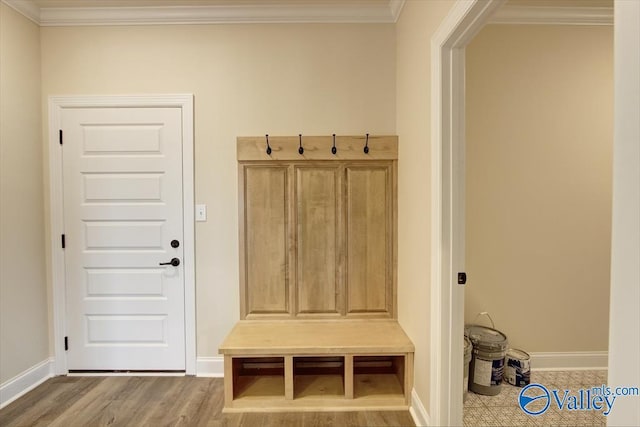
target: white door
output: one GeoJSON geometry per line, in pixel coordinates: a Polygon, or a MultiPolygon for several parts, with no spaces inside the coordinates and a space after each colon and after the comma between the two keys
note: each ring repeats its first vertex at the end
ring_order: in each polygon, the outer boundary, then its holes
{"type": "Polygon", "coordinates": [[[180,108],[113,108],[72,108],[63,110],[61,121],[62,131],[66,297],[66,327],[68,339],[67,365],[69,370],[185,370],[185,340],[183,244],[182,125],[180,108]],[[160,265],[173,260],[181,261],[179,265],[160,265]]]}

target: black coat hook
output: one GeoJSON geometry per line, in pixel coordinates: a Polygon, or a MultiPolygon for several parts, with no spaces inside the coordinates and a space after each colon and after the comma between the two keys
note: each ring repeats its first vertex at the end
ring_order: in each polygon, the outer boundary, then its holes
{"type": "Polygon", "coordinates": [[[269,136],[270,135],[266,134],[266,147],[267,145],[266,151],[267,155],[271,156],[272,150],[269,144],[269,136]]]}
{"type": "Polygon", "coordinates": [[[333,134],[333,145],[331,149],[332,154],[334,154],[334,156],[337,152],[336,143],[336,134],[333,134]]]}
{"type": "Polygon", "coordinates": [[[302,134],[299,134],[299,147],[298,151],[301,156],[304,152],[304,148],[302,146],[302,134]]]}
{"type": "Polygon", "coordinates": [[[364,149],[364,153],[367,154],[369,153],[368,141],[369,139],[369,135],[367,132],[366,137],[366,143],[364,149]]]}

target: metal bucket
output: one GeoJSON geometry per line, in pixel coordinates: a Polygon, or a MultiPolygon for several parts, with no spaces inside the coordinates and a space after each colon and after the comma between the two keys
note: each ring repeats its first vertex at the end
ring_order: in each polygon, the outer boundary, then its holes
{"type": "MultiPolygon", "coordinates": [[[[508,345],[507,337],[501,332],[495,329],[475,324],[465,325],[465,335],[472,343],[473,347],[471,363],[469,375],[469,389],[476,393],[484,395],[496,395],[500,393],[503,377],[505,356],[508,345]]],[[[488,313],[484,312],[478,315],[488,315],[493,327],[493,322],[488,313]]]]}
{"type": "Polygon", "coordinates": [[[506,353],[505,359],[504,380],[508,383],[515,386],[522,387],[530,384],[530,357],[528,353],[518,349],[509,349],[506,353]]]}
{"type": "Polygon", "coordinates": [[[465,335],[464,340],[464,366],[463,373],[464,371],[463,378],[463,402],[467,400],[469,383],[469,368],[472,357],[472,351],[473,347],[471,342],[465,335]]]}

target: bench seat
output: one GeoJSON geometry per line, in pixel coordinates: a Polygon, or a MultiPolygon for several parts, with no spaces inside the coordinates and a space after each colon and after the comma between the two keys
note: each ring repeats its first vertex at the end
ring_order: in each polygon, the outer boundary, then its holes
{"type": "Polygon", "coordinates": [[[225,357],[225,412],[275,411],[366,410],[406,410],[409,406],[413,375],[413,345],[396,320],[358,320],[245,320],[238,322],[218,350],[225,357]]]}

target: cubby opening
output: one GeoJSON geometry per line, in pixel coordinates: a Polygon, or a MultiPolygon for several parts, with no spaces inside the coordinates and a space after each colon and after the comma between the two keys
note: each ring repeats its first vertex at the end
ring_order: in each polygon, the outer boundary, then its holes
{"type": "Polygon", "coordinates": [[[344,397],[344,386],[345,364],[343,356],[333,356],[329,357],[293,357],[294,384],[294,399],[333,398],[340,397],[344,397]]]}
{"type": "Polygon", "coordinates": [[[389,398],[404,397],[405,367],[405,356],[354,356],[354,399],[375,398],[389,398]]]}
{"type": "Polygon", "coordinates": [[[285,389],[284,357],[257,357],[255,358],[233,358],[233,399],[284,399],[285,389]]]}

